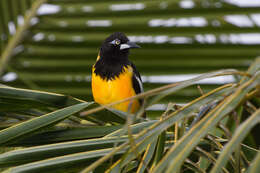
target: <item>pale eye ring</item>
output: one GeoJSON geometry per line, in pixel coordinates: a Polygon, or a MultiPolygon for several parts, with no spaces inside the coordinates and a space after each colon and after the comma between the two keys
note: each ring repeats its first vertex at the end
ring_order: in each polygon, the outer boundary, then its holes
{"type": "Polygon", "coordinates": [[[119,45],[120,44],[120,40],[116,39],[115,42],[116,45],[119,45]]]}

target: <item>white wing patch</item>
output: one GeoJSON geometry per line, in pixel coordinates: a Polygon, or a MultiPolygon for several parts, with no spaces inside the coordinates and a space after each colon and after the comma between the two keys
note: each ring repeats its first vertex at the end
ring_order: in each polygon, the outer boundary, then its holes
{"type": "Polygon", "coordinates": [[[134,75],[135,79],[137,80],[141,90],[141,92],[144,92],[143,87],[143,86],[142,82],[138,76],[134,75]]]}

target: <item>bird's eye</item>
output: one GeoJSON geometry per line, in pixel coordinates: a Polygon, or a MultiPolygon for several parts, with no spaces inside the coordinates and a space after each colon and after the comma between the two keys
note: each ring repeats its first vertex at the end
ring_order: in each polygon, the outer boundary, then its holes
{"type": "Polygon", "coordinates": [[[116,45],[119,45],[120,44],[120,40],[116,39],[115,42],[116,45]]]}
{"type": "Polygon", "coordinates": [[[112,41],[109,43],[115,45],[120,45],[121,43],[122,42],[118,39],[116,39],[112,41]]]}

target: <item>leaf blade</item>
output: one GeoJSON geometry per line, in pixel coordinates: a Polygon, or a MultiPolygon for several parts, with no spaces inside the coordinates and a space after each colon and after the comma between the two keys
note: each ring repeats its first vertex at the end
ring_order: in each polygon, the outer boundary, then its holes
{"type": "Polygon", "coordinates": [[[34,118],[25,122],[19,124],[0,131],[0,145],[11,141],[26,134],[28,134],[39,129],[50,125],[58,122],[66,118],[72,114],[77,112],[85,108],[91,104],[92,103],[85,102],[87,103],[82,103],[68,107],[49,113],[39,117],[34,118]]]}

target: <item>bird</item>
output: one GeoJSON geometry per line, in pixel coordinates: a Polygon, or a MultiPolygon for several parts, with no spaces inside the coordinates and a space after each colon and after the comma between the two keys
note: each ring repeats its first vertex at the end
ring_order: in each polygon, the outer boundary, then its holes
{"type": "MultiPolygon", "coordinates": [[[[142,81],[140,74],[137,70],[136,66],[128,59],[129,54],[129,50],[133,48],[140,48],[140,46],[133,42],[129,41],[128,37],[124,33],[120,32],[115,32],[105,39],[102,44],[100,49],[95,63],[92,67],[92,75],[91,80],[92,94],[95,102],[104,105],[108,104],[128,98],[136,95],[144,91],[142,81]]],[[[140,109],[144,102],[144,99],[134,99],[134,100],[123,102],[112,106],[112,108],[120,111],[133,113],[137,113],[140,109]]],[[[145,117],[145,113],[141,116],[145,117]]]]}

